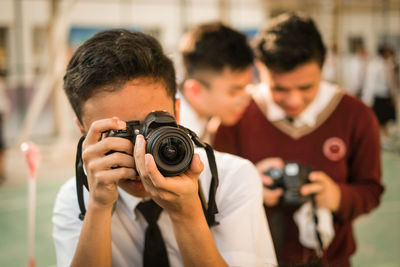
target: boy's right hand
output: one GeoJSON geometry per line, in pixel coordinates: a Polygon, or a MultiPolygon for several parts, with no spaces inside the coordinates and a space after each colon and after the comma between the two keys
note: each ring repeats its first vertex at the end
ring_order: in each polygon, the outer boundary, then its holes
{"type": "Polygon", "coordinates": [[[90,193],[90,203],[104,207],[112,207],[118,197],[117,184],[120,179],[135,179],[136,175],[134,159],[132,155],[133,146],[130,140],[118,137],[111,137],[103,138],[104,131],[113,130],[120,130],[126,128],[126,123],[118,118],[114,118],[98,120],[92,123],[88,131],[82,146],[82,157],[87,175],[88,182],[90,193]],[[118,151],[108,154],[110,150],[118,151]]]}
{"type": "Polygon", "coordinates": [[[266,206],[271,207],[275,206],[279,203],[280,197],[281,197],[283,193],[283,189],[282,188],[272,189],[267,188],[267,186],[271,186],[273,183],[273,181],[271,177],[265,174],[266,171],[272,168],[283,168],[284,164],[284,161],[280,158],[266,158],[256,163],[255,165],[260,175],[263,185],[263,201],[266,206]]]}
{"type": "Polygon", "coordinates": [[[140,178],[146,191],[153,200],[160,206],[167,211],[172,221],[179,221],[181,222],[189,218],[193,218],[200,214],[203,218],[203,213],[198,192],[198,179],[204,167],[203,163],[200,159],[199,155],[194,154],[190,167],[187,171],[176,176],[170,177],[163,176],[158,169],[152,154],[146,153],[146,141],[142,135],[137,135],[134,150],[134,154],[135,162],[138,173],[140,173],[140,178]]]}

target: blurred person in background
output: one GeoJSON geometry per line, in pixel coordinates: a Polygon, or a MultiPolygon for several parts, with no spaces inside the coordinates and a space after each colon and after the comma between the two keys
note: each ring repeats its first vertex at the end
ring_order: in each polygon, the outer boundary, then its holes
{"type": "Polygon", "coordinates": [[[0,69],[0,185],[5,182],[6,177],[5,176],[5,152],[6,146],[4,136],[5,126],[5,122],[8,115],[10,109],[10,105],[8,96],[6,90],[6,82],[5,80],[6,74],[4,70],[0,69]]]}
{"type": "Polygon", "coordinates": [[[226,125],[234,125],[242,115],[250,100],[250,96],[246,89],[247,85],[252,82],[253,74],[253,53],[245,35],[234,29],[220,22],[211,22],[198,25],[189,30],[183,37],[180,44],[180,51],[182,56],[184,77],[178,95],[181,100],[181,124],[195,131],[202,140],[211,143],[219,123],[226,125]]]}
{"type": "Polygon", "coordinates": [[[333,43],[331,47],[327,52],[325,61],[323,66],[322,73],[322,78],[327,81],[333,83],[338,83],[338,47],[336,43],[333,43]]]}
{"type": "MultiPolygon", "coordinates": [[[[272,241],[262,206],[262,189],[257,170],[249,161],[229,154],[215,152],[216,171],[204,149],[196,149],[194,155],[186,153],[191,160],[187,170],[175,176],[165,177],[159,170],[155,160],[161,153],[148,153],[149,143],[177,140],[177,144],[185,145],[178,137],[166,138],[168,129],[172,128],[170,120],[163,139],[160,127],[145,136],[137,133],[129,139],[111,136],[103,138],[111,130],[128,130],[127,121],[136,120],[142,123],[151,111],[166,111],[179,122],[179,100],[175,99],[176,91],[176,77],[172,62],[164,53],[159,43],[152,37],[142,33],[116,29],[98,33],[78,48],[68,65],[64,81],[64,89],[77,117],[77,123],[84,139],[81,139],[82,165],[77,177],[86,172],[89,192],[82,187],[77,188],[80,180],[71,178],[63,185],[58,193],[53,213],[53,232],[58,266],[143,266],[147,267],[182,266],[277,266],[272,241]],[[218,174],[216,194],[208,194],[207,202],[203,202],[202,192],[212,192],[215,170],[218,174]],[[208,210],[212,204],[215,217],[205,216],[203,208],[208,210]],[[82,213],[82,206],[86,206],[86,213],[82,213]],[[152,237],[158,237],[157,243],[152,237]]],[[[162,122],[163,117],[153,122],[162,122]]],[[[174,151],[172,146],[170,156],[174,151]]]]}
{"type": "Polygon", "coordinates": [[[352,227],[354,219],[369,212],[378,206],[383,189],[381,182],[381,165],[378,121],[372,111],[356,98],[346,94],[335,85],[322,81],[322,69],[325,58],[325,48],[320,34],[311,18],[303,14],[295,13],[285,13],[271,20],[268,26],[255,39],[256,65],[259,71],[261,82],[254,94],[251,103],[238,123],[232,126],[221,126],[216,133],[215,149],[238,155],[251,160],[257,167],[264,185],[264,203],[277,255],[279,266],[350,266],[350,257],[357,250],[352,227]]]}
{"type": "Polygon", "coordinates": [[[362,99],[364,103],[372,108],[378,119],[381,131],[382,145],[387,146],[390,139],[389,127],[389,123],[396,121],[396,111],[398,90],[396,87],[396,81],[394,54],[393,48],[387,44],[379,45],[377,52],[378,56],[370,61],[367,67],[367,71],[364,84],[364,87],[362,91],[362,99]]]}
{"type": "Polygon", "coordinates": [[[361,93],[364,86],[366,75],[366,71],[368,63],[368,55],[365,48],[364,44],[361,42],[355,46],[354,51],[349,60],[348,67],[345,74],[347,75],[348,85],[346,89],[348,93],[359,98],[361,97],[361,93]]]}
{"type": "Polygon", "coordinates": [[[392,87],[397,94],[398,95],[400,88],[400,65],[397,59],[395,51],[393,47],[392,46],[390,50],[389,48],[389,64],[391,65],[392,81],[393,86],[392,87]]]}

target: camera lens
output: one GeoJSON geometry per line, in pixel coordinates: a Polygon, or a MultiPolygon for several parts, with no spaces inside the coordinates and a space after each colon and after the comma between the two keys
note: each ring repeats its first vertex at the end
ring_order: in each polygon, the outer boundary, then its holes
{"type": "Polygon", "coordinates": [[[178,139],[173,137],[169,137],[171,138],[166,138],[161,142],[160,147],[158,152],[160,157],[166,164],[171,165],[175,165],[179,163],[185,157],[186,151],[184,146],[181,140],[178,139]]]}
{"type": "Polygon", "coordinates": [[[163,152],[162,155],[166,158],[170,160],[172,160],[176,157],[177,153],[177,151],[175,147],[173,146],[168,146],[164,148],[162,152],[163,152]]]}
{"type": "Polygon", "coordinates": [[[189,168],[194,152],[193,143],[184,130],[175,127],[165,126],[153,130],[146,136],[147,140],[146,152],[152,154],[159,170],[164,176],[175,176],[181,174],[189,168]]]}

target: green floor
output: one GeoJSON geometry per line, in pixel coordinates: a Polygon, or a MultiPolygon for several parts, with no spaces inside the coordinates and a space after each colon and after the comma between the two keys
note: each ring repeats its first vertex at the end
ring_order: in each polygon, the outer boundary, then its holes
{"type": "Polygon", "coordinates": [[[383,163],[385,192],[381,204],[374,212],[369,215],[360,218],[356,221],[355,226],[358,249],[356,254],[353,258],[353,265],[357,267],[369,266],[390,267],[400,267],[400,158],[399,154],[389,153],[383,153],[383,163]]]}
{"type": "MultiPolygon", "coordinates": [[[[0,188],[0,266],[4,267],[19,266],[27,266],[27,245],[26,241],[27,237],[27,190],[25,186],[21,185],[14,185],[6,188],[0,188]]],[[[38,183],[37,190],[36,222],[35,245],[36,260],[38,267],[45,266],[56,266],[56,261],[54,248],[51,235],[52,229],[51,217],[53,205],[57,191],[62,182],[54,182],[38,183]]]]}
{"type": "MultiPolygon", "coordinates": [[[[383,154],[384,174],[384,179],[386,190],[381,206],[370,215],[362,217],[355,222],[358,250],[352,261],[354,266],[370,267],[381,266],[400,266],[400,181],[399,177],[400,171],[400,155],[386,152],[383,154]]],[[[0,267],[26,266],[26,255],[27,247],[26,243],[27,191],[25,184],[10,184],[0,188],[0,267]]],[[[37,267],[55,266],[56,260],[51,235],[52,228],[51,217],[53,203],[58,189],[64,180],[52,180],[48,179],[38,183],[37,192],[36,235],[36,251],[37,267]]]]}

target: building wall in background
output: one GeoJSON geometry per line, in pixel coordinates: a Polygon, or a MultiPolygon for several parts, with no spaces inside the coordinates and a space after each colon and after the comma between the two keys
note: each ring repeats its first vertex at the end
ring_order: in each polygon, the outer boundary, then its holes
{"type": "MultiPolygon", "coordinates": [[[[70,27],[75,29],[84,28],[130,27],[153,33],[162,43],[166,50],[174,60],[178,60],[177,48],[180,37],[187,28],[201,22],[218,19],[220,15],[218,0],[124,0],[118,1],[96,0],[78,0],[72,9],[69,17],[70,27]]],[[[46,37],[48,30],[47,25],[50,11],[49,0],[1,0],[0,5],[0,27],[8,29],[8,37],[5,54],[9,76],[8,80],[10,88],[16,87],[18,77],[18,65],[22,64],[24,87],[34,87],[40,73],[45,67],[48,59],[46,41],[40,40],[46,37]],[[20,3],[22,16],[20,33],[15,18],[17,3],[20,3]],[[20,38],[23,44],[17,43],[20,38]]],[[[359,37],[363,38],[369,54],[374,55],[377,45],[382,42],[383,35],[392,36],[391,40],[396,40],[400,38],[400,19],[399,10],[389,10],[385,12],[363,8],[342,9],[336,27],[335,22],[333,1],[325,1],[326,5],[307,9],[308,13],[315,18],[328,47],[334,42],[334,30],[337,29],[337,41],[340,55],[345,57],[349,51],[349,37],[359,37]]],[[[282,11],[275,6],[268,10],[262,0],[225,0],[228,16],[224,19],[233,26],[246,32],[255,32],[267,22],[270,15],[282,11]]],[[[63,6],[70,0],[57,1],[63,6]]],[[[294,6],[304,10],[300,4],[294,6]]],[[[400,47],[395,48],[400,52],[400,47]]],[[[339,69],[343,70],[342,65],[339,69]]]]}

